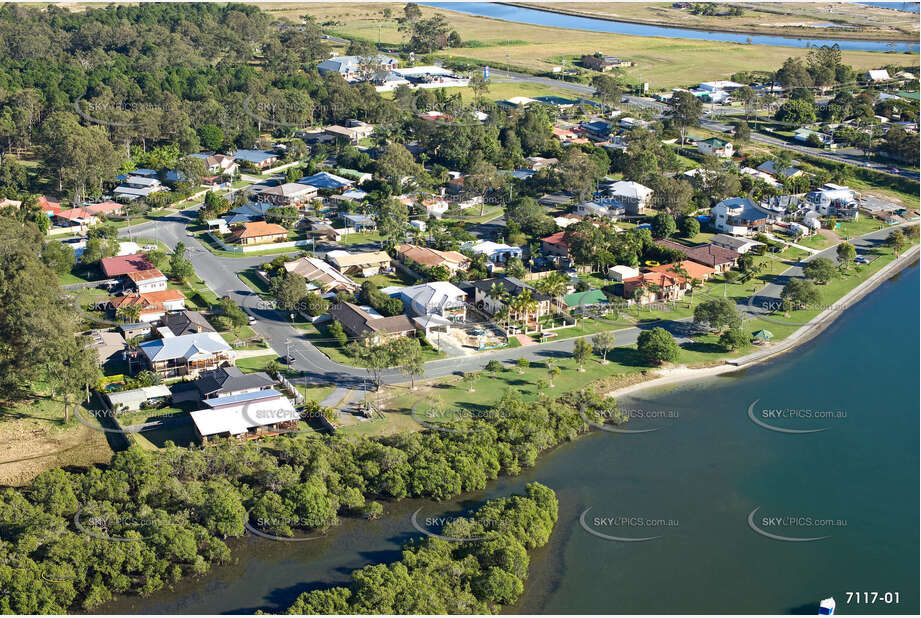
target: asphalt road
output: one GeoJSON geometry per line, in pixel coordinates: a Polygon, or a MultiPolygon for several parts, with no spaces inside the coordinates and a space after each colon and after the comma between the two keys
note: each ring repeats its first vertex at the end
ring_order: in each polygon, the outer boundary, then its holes
{"type": "MultiPolygon", "coordinates": [[[[367,386],[368,373],[363,369],[335,363],[303,337],[302,333],[291,324],[283,313],[262,300],[239,279],[237,273],[271,260],[272,256],[236,257],[217,257],[186,231],[186,225],[196,218],[195,207],[155,222],[149,222],[133,227],[131,233],[137,236],[150,237],[155,235],[172,249],[180,239],[186,245],[188,258],[193,262],[196,272],[218,296],[228,296],[258,321],[252,327],[260,335],[266,337],[275,351],[282,355],[288,351],[294,358],[293,368],[304,373],[308,382],[331,383],[352,388],[367,386]]],[[[426,362],[424,377],[429,378],[460,374],[483,369],[490,360],[513,362],[521,357],[536,361],[570,356],[575,340],[570,339],[426,362]]],[[[802,264],[818,256],[836,260],[835,247],[808,256],[804,261],[790,267],[764,288],[748,303],[739,305],[751,318],[769,312],[770,301],[778,300],[783,286],[790,277],[802,276],[802,264]]],[[[662,326],[682,342],[687,341],[694,328],[689,317],[674,321],[665,321],[615,331],[617,346],[634,345],[642,330],[662,326]]],[[[892,229],[886,228],[851,241],[859,252],[880,245],[892,229]]],[[[408,379],[397,370],[390,370],[383,376],[386,383],[404,382],[408,379]]],[[[119,234],[126,237],[129,231],[122,229],[119,234]]]]}

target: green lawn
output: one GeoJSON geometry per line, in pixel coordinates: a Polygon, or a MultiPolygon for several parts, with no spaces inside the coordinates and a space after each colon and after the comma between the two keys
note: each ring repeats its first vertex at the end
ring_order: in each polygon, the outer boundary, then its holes
{"type": "Polygon", "coordinates": [[[341,241],[340,244],[348,246],[350,245],[370,243],[380,243],[384,238],[376,231],[374,232],[358,232],[345,235],[341,241]]]}
{"type": "Polygon", "coordinates": [[[417,283],[412,278],[405,274],[400,270],[394,270],[394,272],[389,274],[384,274],[380,273],[369,277],[360,277],[354,276],[350,278],[359,285],[366,281],[371,281],[379,288],[393,286],[408,286],[417,283]]]}
{"type": "Polygon", "coordinates": [[[248,286],[251,290],[264,297],[270,295],[269,286],[257,275],[257,267],[253,267],[238,273],[238,276],[244,284],[248,286]]]}
{"type": "Polygon", "coordinates": [[[834,245],[838,242],[820,234],[815,234],[815,235],[804,238],[798,241],[797,244],[808,247],[813,249],[822,250],[834,245]]]}
{"type": "MultiPolygon", "coordinates": [[[[317,327],[309,323],[297,323],[293,325],[304,333],[304,338],[335,362],[355,367],[355,361],[346,354],[342,346],[327,333],[325,326],[317,327]]],[[[444,353],[434,349],[429,345],[423,342],[423,360],[426,362],[447,357],[444,353]]]]}

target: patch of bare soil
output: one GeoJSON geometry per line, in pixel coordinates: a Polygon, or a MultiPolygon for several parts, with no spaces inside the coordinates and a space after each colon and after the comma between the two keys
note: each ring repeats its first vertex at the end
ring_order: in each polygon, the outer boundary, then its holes
{"type": "Polygon", "coordinates": [[[57,467],[88,467],[95,464],[109,462],[113,453],[103,433],[81,424],[61,429],[54,427],[47,423],[33,419],[13,419],[0,422],[0,486],[19,486],[29,484],[32,479],[43,471],[57,467]]]}

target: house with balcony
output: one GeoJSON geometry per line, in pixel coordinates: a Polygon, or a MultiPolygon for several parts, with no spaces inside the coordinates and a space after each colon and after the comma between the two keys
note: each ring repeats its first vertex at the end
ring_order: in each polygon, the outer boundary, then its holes
{"type": "Polygon", "coordinates": [[[162,291],[167,289],[167,278],[158,268],[151,269],[126,273],[124,276],[126,286],[138,293],[146,294],[146,293],[162,291]]]}
{"type": "Polygon", "coordinates": [[[468,300],[472,300],[475,307],[493,317],[507,309],[509,315],[500,322],[513,324],[513,330],[517,330],[513,323],[523,324],[525,333],[540,331],[540,320],[543,316],[551,314],[554,310],[555,305],[551,296],[540,292],[523,281],[511,276],[501,276],[472,282],[468,300]],[[516,309],[516,299],[520,299],[524,294],[532,300],[531,308],[516,309]]]}
{"type": "Polygon", "coordinates": [[[131,293],[120,296],[109,298],[105,304],[108,309],[117,316],[121,313],[126,313],[129,307],[131,311],[137,311],[138,319],[143,322],[151,322],[159,320],[168,312],[185,310],[185,297],[181,290],[169,289],[143,293],[131,293]]]}
{"type": "Polygon", "coordinates": [[[482,241],[470,247],[470,251],[476,254],[481,254],[486,256],[489,261],[495,264],[504,264],[511,258],[522,258],[523,251],[521,247],[516,247],[501,243],[490,241],[482,241]]]}
{"type": "Polygon", "coordinates": [[[653,195],[653,190],[639,183],[632,181],[622,181],[603,183],[598,189],[607,195],[609,199],[621,205],[624,209],[626,215],[637,216],[645,214],[646,209],[651,203],[653,195]]]}
{"type": "Polygon", "coordinates": [[[289,399],[274,389],[266,389],[241,394],[216,397],[203,400],[204,408],[190,413],[199,440],[205,444],[216,438],[234,438],[245,440],[281,434],[288,431],[296,430],[301,417],[289,399]]]}
{"type": "Polygon", "coordinates": [[[204,332],[153,340],[139,345],[139,355],[145,367],[164,378],[171,378],[189,376],[195,378],[203,371],[212,370],[224,366],[235,365],[236,354],[221,336],[212,332],[204,332]]]}
{"type": "Polygon", "coordinates": [[[735,236],[747,236],[759,232],[768,231],[772,217],[758,207],[749,197],[734,197],[723,200],[714,206],[711,210],[714,226],[721,232],[735,236]]]}
{"type": "Polygon", "coordinates": [[[831,183],[827,183],[820,188],[806,194],[805,199],[810,206],[822,216],[833,216],[852,219],[856,220],[858,207],[857,202],[857,193],[847,187],[831,183]]]}
{"type": "Polygon", "coordinates": [[[407,313],[414,317],[438,316],[452,322],[463,321],[466,317],[466,292],[449,282],[441,281],[434,281],[426,283],[390,290],[384,287],[383,292],[400,299],[403,303],[407,313]]]}

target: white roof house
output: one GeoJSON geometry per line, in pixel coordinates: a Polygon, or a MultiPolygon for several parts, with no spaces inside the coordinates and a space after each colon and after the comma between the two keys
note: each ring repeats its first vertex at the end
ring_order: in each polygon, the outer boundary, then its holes
{"type": "Polygon", "coordinates": [[[406,305],[409,312],[418,316],[439,315],[443,317],[451,310],[457,310],[465,307],[466,292],[449,282],[443,281],[435,281],[389,291],[393,295],[398,296],[406,305]]]}
{"type": "Polygon", "coordinates": [[[646,203],[653,194],[653,190],[639,183],[632,181],[625,181],[621,180],[612,184],[607,189],[608,194],[611,198],[623,201],[636,201],[642,203],[646,203]]]}
{"type": "MultiPolygon", "coordinates": [[[[321,74],[329,72],[337,73],[345,77],[353,76],[359,72],[362,62],[366,60],[358,56],[337,56],[319,63],[317,69],[321,74]]],[[[396,59],[381,54],[378,54],[374,60],[374,62],[390,70],[398,65],[396,59]]]]}
{"type": "Polygon", "coordinates": [[[520,258],[522,255],[522,251],[521,247],[514,247],[506,244],[489,241],[482,241],[470,247],[471,251],[477,254],[484,254],[489,259],[494,262],[503,262],[512,257],[516,257],[520,258]]]}
{"type": "Polygon", "coordinates": [[[244,394],[213,398],[204,400],[208,408],[191,412],[190,415],[199,434],[203,437],[225,434],[236,436],[250,432],[261,427],[300,420],[300,416],[288,398],[283,396],[277,391],[269,389],[244,394]]]}
{"type": "Polygon", "coordinates": [[[755,169],[751,167],[744,167],[740,169],[740,173],[754,177],[763,181],[773,187],[777,187],[781,184],[769,174],[763,171],[755,169]]]}
{"type": "Polygon", "coordinates": [[[163,339],[159,339],[144,343],[139,346],[142,353],[152,362],[183,358],[187,361],[203,360],[215,354],[220,353],[234,354],[230,345],[219,335],[213,332],[202,332],[163,339]]]}
{"type": "Polygon", "coordinates": [[[635,268],[624,265],[616,265],[608,268],[608,278],[617,281],[621,281],[639,276],[639,270],[635,268]]]}
{"type": "Polygon", "coordinates": [[[887,70],[883,69],[878,69],[876,70],[868,70],[867,75],[868,80],[874,82],[887,81],[891,79],[890,75],[889,75],[887,70]]]}

